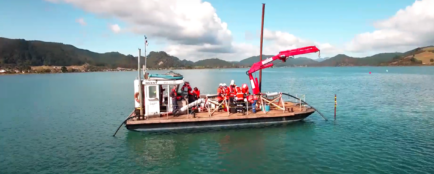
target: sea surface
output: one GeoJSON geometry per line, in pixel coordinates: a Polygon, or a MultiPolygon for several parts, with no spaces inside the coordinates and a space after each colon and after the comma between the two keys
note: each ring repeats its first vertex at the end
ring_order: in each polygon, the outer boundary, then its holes
{"type": "MultiPolygon", "coordinates": [[[[318,113],[314,113],[304,121],[284,126],[227,130],[154,133],[132,132],[122,127],[115,138],[111,136],[134,107],[133,80],[137,77],[137,72],[111,72],[15,75],[0,76],[0,173],[148,173],[196,173],[200,174],[217,173],[340,173],[344,174],[355,173],[407,173],[411,174],[426,173],[434,173],[434,67],[332,67],[328,68],[273,68],[263,71],[263,91],[281,91],[296,95],[305,94],[307,102],[316,108],[330,120],[325,122],[318,113]],[[337,119],[333,122],[335,93],[337,97],[337,119]]],[[[215,69],[213,70],[175,70],[185,76],[192,86],[196,86],[204,93],[215,93],[218,83],[229,83],[233,78],[238,85],[248,82],[248,77],[245,73],[246,69],[215,69]]],[[[168,71],[154,71],[162,74],[168,71]]]]}

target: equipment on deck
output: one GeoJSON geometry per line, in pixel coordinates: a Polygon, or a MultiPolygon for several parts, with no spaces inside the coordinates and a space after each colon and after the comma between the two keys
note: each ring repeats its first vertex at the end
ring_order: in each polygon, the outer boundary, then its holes
{"type": "Polygon", "coordinates": [[[262,61],[256,63],[251,66],[251,68],[245,73],[249,76],[252,87],[252,90],[253,94],[260,94],[258,80],[257,78],[253,78],[252,73],[256,72],[256,71],[271,67],[274,66],[272,62],[279,59],[283,61],[284,62],[291,56],[312,53],[321,51],[315,46],[310,46],[306,47],[278,52],[280,53],[279,54],[275,56],[266,59],[262,61]]]}
{"type": "Polygon", "coordinates": [[[194,106],[200,105],[200,104],[205,102],[206,101],[202,98],[199,98],[199,99],[195,101],[190,103],[187,105],[186,105],[179,109],[180,112],[184,112],[185,111],[189,108],[193,107],[194,106]]]}

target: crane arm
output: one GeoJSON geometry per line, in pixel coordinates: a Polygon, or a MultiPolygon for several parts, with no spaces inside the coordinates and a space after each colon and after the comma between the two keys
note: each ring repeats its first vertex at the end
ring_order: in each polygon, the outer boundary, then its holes
{"type": "Polygon", "coordinates": [[[253,64],[249,70],[247,72],[248,76],[249,76],[252,88],[253,93],[255,94],[259,94],[258,82],[257,78],[253,78],[252,73],[256,72],[256,71],[271,67],[273,66],[273,61],[281,59],[285,63],[287,59],[292,56],[317,52],[321,51],[315,46],[307,46],[309,47],[304,47],[290,50],[282,51],[278,54],[274,56],[253,64]]]}

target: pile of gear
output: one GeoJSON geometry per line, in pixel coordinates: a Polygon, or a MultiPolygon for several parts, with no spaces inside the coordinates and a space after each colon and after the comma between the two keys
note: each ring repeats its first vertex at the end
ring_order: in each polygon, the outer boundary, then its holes
{"type": "MultiPolygon", "coordinates": [[[[256,95],[250,95],[249,88],[247,84],[242,84],[241,86],[237,86],[234,80],[230,80],[232,81],[228,87],[225,83],[220,83],[217,89],[217,95],[216,99],[218,103],[223,103],[221,102],[227,103],[221,105],[219,109],[221,109],[227,112],[227,108],[231,108],[229,110],[230,113],[240,113],[245,114],[247,111],[247,105],[250,105],[253,113],[257,112],[256,111],[256,102],[258,99],[256,95]]],[[[196,87],[192,88],[187,80],[180,89],[182,91],[178,94],[177,90],[179,86],[175,85],[170,92],[170,96],[177,100],[172,100],[172,104],[174,113],[179,110],[177,101],[187,101],[187,103],[192,103],[196,101],[200,98],[200,90],[196,87]]],[[[194,106],[189,109],[189,113],[194,112],[199,112],[206,109],[199,106],[194,106]]]]}
{"type": "MultiPolygon", "coordinates": [[[[249,102],[248,103],[252,103],[252,111],[255,112],[256,107],[256,103],[257,97],[254,95],[250,95],[249,88],[247,84],[243,84],[240,86],[235,85],[235,81],[231,79],[231,83],[228,87],[225,83],[220,83],[218,88],[217,89],[217,100],[220,104],[224,99],[229,105],[229,112],[234,113],[240,113],[245,114],[247,110],[247,100],[249,102]]],[[[225,108],[224,104],[222,110],[227,111],[226,106],[225,108]]]]}

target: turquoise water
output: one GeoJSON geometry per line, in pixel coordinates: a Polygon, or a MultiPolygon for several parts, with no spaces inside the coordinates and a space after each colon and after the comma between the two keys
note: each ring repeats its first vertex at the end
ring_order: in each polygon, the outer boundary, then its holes
{"type": "MultiPolygon", "coordinates": [[[[334,95],[338,94],[337,121],[324,121],[316,112],[303,122],[289,125],[252,129],[226,130],[201,132],[166,133],[154,134],[126,131],[124,127],[118,132],[117,137],[111,137],[117,127],[133,109],[133,79],[137,76],[137,72],[118,72],[0,76],[0,173],[344,173],[434,173],[434,67],[344,67],[340,68],[275,68],[264,71],[263,91],[280,91],[295,94],[306,94],[306,100],[332,120],[334,109],[334,95]]],[[[199,87],[202,93],[215,93],[218,83],[229,83],[232,78],[238,84],[249,82],[244,69],[230,69],[228,70],[190,70],[176,71],[185,75],[192,85],[199,87]]]]}

